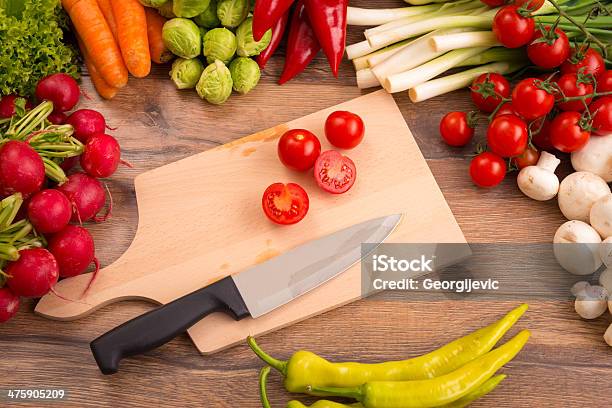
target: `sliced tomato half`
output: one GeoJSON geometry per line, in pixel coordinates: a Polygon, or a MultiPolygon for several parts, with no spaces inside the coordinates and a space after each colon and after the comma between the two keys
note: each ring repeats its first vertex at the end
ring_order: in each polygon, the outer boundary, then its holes
{"type": "Polygon", "coordinates": [[[314,176],[317,183],[322,189],[331,193],[336,194],[346,193],[354,184],[356,179],[356,167],[353,161],[348,157],[343,155],[336,151],[330,150],[321,153],[315,163],[314,170],[314,176]]]}
{"type": "Polygon", "coordinates": [[[278,224],[287,225],[296,223],[302,220],[307,214],[309,207],[309,199],[307,193],[300,185],[293,183],[283,184],[285,183],[273,183],[265,191],[262,198],[262,203],[263,211],[270,220],[278,224]]]}

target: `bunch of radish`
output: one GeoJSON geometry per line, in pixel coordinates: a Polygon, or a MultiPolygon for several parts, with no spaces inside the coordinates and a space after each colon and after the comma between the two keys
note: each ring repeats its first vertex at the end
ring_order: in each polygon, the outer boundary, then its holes
{"type": "Polygon", "coordinates": [[[14,95],[3,96],[0,101],[0,322],[5,322],[18,311],[20,297],[41,297],[52,291],[59,278],[76,276],[86,271],[92,263],[96,268],[87,290],[91,285],[99,268],[93,238],[82,223],[89,221],[102,222],[110,216],[112,208],[111,198],[104,214],[100,215],[107,202],[106,189],[99,179],[112,176],[122,162],[119,144],[115,138],[106,133],[107,126],[103,115],[94,110],[80,109],[68,114],[77,105],[81,93],[77,82],[68,75],[60,73],[43,78],[37,86],[35,95],[40,104],[34,107],[28,100],[14,95]],[[73,170],[78,162],[83,171],[73,170]]]}

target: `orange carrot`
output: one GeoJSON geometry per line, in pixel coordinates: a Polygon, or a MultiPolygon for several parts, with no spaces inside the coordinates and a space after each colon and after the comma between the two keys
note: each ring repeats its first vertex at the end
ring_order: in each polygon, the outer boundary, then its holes
{"type": "Polygon", "coordinates": [[[138,0],[111,0],[113,12],[117,25],[117,32],[120,46],[123,57],[129,72],[136,77],[141,78],[146,76],[150,73],[151,63],[147,33],[147,25],[144,7],[138,0]]]}
{"type": "Polygon", "coordinates": [[[117,27],[116,22],[114,17],[110,0],[97,0],[99,7],[103,14],[116,41],[118,41],[117,32],[117,27]]]}
{"type": "Polygon", "coordinates": [[[100,74],[109,85],[116,88],[120,88],[126,85],[128,77],[128,73],[122,58],[121,53],[115,41],[112,33],[100,9],[96,0],[62,0],[63,7],[69,15],[74,26],[77,32],[82,39],[92,62],[100,74]]]}
{"type": "Polygon", "coordinates": [[[77,38],[81,52],[89,73],[91,79],[96,90],[100,96],[106,99],[112,99],[117,93],[119,89],[108,85],[104,79],[97,70],[95,66],[92,62],[87,50],[80,37],[77,36],[77,38]]]}
{"type": "Polygon", "coordinates": [[[167,49],[162,39],[162,32],[163,26],[167,19],[160,15],[156,10],[147,7],[145,8],[147,24],[147,28],[149,47],[151,58],[152,61],[158,64],[162,64],[168,62],[173,58],[173,54],[167,49]]]}

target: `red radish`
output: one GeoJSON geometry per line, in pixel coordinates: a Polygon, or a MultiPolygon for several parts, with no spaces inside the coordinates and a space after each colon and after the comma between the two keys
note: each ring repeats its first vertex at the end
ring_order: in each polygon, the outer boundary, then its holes
{"type": "Polygon", "coordinates": [[[110,177],[116,171],[121,159],[120,147],[116,139],[112,136],[101,133],[89,138],[84,148],[84,152],[81,156],[80,161],[81,166],[87,174],[93,177],[100,178],[110,177]]]}
{"type": "Polygon", "coordinates": [[[104,188],[98,180],[80,171],[69,176],[67,181],[57,188],[71,201],[73,208],[72,221],[77,222],[82,222],[92,219],[103,207],[106,200],[104,188]]]}
{"type": "Polygon", "coordinates": [[[9,263],[6,269],[6,273],[11,276],[7,281],[8,286],[17,296],[34,297],[41,297],[51,291],[57,282],[59,275],[59,268],[56,259],[48,250],[40,248],[33,248],[19,251],[20,257],[17,261],[9,263]]]}
{"type": "Polygon", "coordinates": [[[53,235],[49,241],[48,245],[48,249],[56,259],[59,266],[59,272],[61,277],[72,277],[82,274],[95,259],[95,251],[94,240],[88,231],[84,227],[73,225],[68,225],[59,232],[53,235]]]}
{"type": "Polygon", "coordinates": [[[66,123],[67,118],[68,118],[65,113],[61,112],[52,112],[47,118],[48,121],[55,125],[61,125],[65,123],[66,123]]]}
{"type": "MultiPolygon", "coordinates": [[[[16,113],[15,108],[15,100],[20,97],[17,95],[6,95],[0,99],[0,119],[9,118],[13,116],[16,113]]],[[[30,101],[26,100],[25,109],[31,109],[32,105],[30,101]]]]}
{"type": "Polygon", "coordinates": [[[19,97],[16,95],[6,95],[0,99],[0,119],[4,118],[8,118],[12,117],[15,113],[15,100],[19,97]]]}
{"type": "Polygon", "coordinates": [[[36,97],[40,100],[48,100],[53,103],[55,111],[63,112],[71,110],[78,102],[80,95],[80,89],[75,79],[69,75],[64,73],[56,73],[48,76],[40,80],[36,88],[35,93],[36,97]]]}
{"type": "Polygon", "coordinates": [[[67,172],[76,166],[77,163],[79,162],[80,156],[71,156],[73,157],[68,157],[64,159],[60,165],[61,168],[66,172],[67,172]]]}
{"type": "Polygon", "coordinates": [[[28,217],[30,221],[39,233],[47,234],[48,233],[55,233],[63,229],[69,223],[72,212],[71,204],[67,197],[60,191],[52,189],[48,189],[36,193],[30,200],[28,206],[28,217]]]}
{"type": "Polygon", "coordinates": [[[26,197],[40,189],[45,179],[45,170],[43,161],[37,152],[25,142],[10,140],[0,147],[0,195],[9,195],[18,192],[22,193],[26,197]]]}
{"type": "Polygon", "coordinates": [[[86,109],[81,109],[72,113],[65,122],[74,127],[74,136],[85,144],[89,138],[94,135],[105,132],[106,124],[104,116],[100,113],[94,110],[86,109]]]}
{"type": "Polygon", "coordinates": [[[5,287],[6,288],[0,288],[0,323],[3,323],[11,319],[18,311],[20,303],[19,297],[13,293],[10,289],[5,287]]]}

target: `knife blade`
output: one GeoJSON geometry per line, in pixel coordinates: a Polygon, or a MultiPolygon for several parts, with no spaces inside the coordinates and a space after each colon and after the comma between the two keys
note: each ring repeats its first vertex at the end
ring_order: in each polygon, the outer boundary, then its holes
{"type": "Polygon", "coordinates": [[[220,312],[226,313],[237,321],[249,316],[257,318],[285,304],[328,281],[352,266],[362,258],[361,243],[380,244],[391,234],[401,219],[400,213],[366,221],[306,243],[256,266],[223,279],[135,318],[100,336],[90,344],[93,355],[102,373],[107,374],[116,373],[123,358],[141,354],[161,346],[184,332],[211,313],[220,312]]]}

